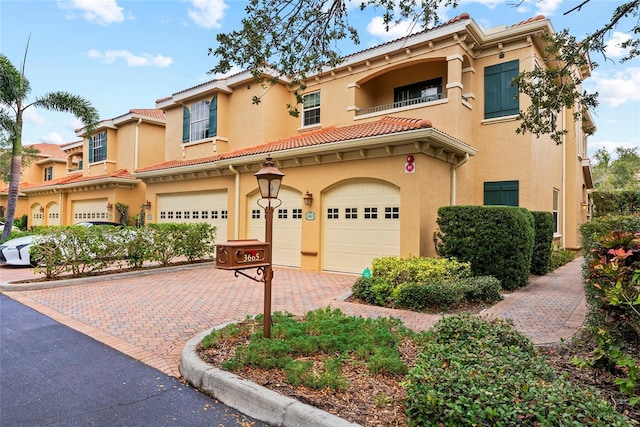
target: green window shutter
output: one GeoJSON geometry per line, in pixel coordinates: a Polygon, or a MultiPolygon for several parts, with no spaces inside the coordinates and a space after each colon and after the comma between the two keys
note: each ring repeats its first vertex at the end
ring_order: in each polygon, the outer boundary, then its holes
{"type": "Polygon", "coordinates": [[[186,107],[183,107],[183,143],[189,142],[190,138],[190,113],[189,108],[185,106],[186,107]]]}
{"type": "Polygon", "coordinates": [[[89,143],[88,145],[90,147],[88,148],[89,154],[89,163],[92,163],[93,161],[93,137],[89,137],[88,139],[89,143]]]}
{"type": "Polygon", "coordinates": [[[107,138],[108,134],[105,130],[104,137],[104,139],[103,144],[101,150],[101,160],[103,160],[103,161],[107,160],[107,138]]]}
{"type": "Polygon", "coordinates": [[[487,67],[485,67],[485,74],[484,78],[485,88],[485,119],[517,114],[519,111],[518,88],[511,86],[511,80],[519,75],[519,64],[518,60],[512,61],[487,67]]]}
{"type": "Polygon", "coordinates": [[[208,137],[212,137],[217,135],[217,96],[214,96],[211,100],[209,107],[209,120],[208,137]]]}
{"type": "Polygon", "coordinates": [[[502,93],[502,108],[504,115],[509,115],[518,114],[519,110],[518,87],[511,85],[512,80],[518,76],[519,72],[519,61],[515,60],[503,64],[502,73],[502,84],[503,88],[502,93]]]}
{"type": "Polygon", "coordinates": [[[499,72],[497,66],[485,67],[485,119],[489,118],[498,117],[500,116],[501,106],[501,97],[500,93],[501,89],[500,85],[501,77],[499,72]]]}
{"type": "Polygon", "coordinates": [[[519,206],[519,181],[514,181],[484,182],[484,205],[494,205],[515,206],[519,206]]]}

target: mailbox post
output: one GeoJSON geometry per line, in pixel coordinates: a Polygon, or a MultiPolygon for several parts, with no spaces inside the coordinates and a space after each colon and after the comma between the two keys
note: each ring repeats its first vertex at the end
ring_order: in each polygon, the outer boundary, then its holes
{"type": "Polygon", "coordinates": [[[262,198],[257,202],[265,211],[265,243],[257,240],[235,240],[216,245],[216,268],[234,270],[236,276],[240,274],[253,280],[264,282],[264,338],[271,338],[271,297],[273,273],[272,266],[272,249],[273,213],[275,209],[280,206],[281,202],[277,197],[279,192],[281,181],[284,174],[275,167],[271,157],[267,157],[264,167],[255,174],[262,198]],[[241,271],[250,268],[257,268],[257,278],[252,277],[241,271]],[[262,205],[261,200],[266,200],[262,205]]]}

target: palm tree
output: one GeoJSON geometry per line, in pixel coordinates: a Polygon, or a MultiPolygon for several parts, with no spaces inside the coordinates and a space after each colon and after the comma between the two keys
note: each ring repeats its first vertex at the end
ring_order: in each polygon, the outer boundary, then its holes
{"type": "Polygon", "coordinates": [[[28,42],[24,60],[19,72],[5,55],[0,54],[0,130],[12,145],[12,150],[7,209],[5,219],[5,225],[1,238],[6,238],[10,232],[13,224],[17,202],[21,170],[23,114],[25,110],[31,107],[38,107],[53,111],[68,112],[73,114],[82,121],[89,137],[97,127],[99,116],[97,111],[90,102],[79,96],[60,91],[47,93],[29,103],[27,98],[31,90],[29,82],[25,77],[24,71],[28,47],[28,42]]]}

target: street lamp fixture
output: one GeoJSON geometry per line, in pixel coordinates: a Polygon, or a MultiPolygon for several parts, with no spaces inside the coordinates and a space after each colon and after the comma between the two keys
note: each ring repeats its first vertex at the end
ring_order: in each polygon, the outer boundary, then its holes
{"type": "Polygon", "coordinates": [[[273,213],[275,209],[281,205],[281,201],[277,199],[281,184],[284,175],[275,165],[270,156],[266,159],[263,167],[255,174],[260,192],[261,198],[258,203],[265,211],[265,218],[266,222],[265,233],[265,242],[271,246],[271,250],[268,251],[267,260],[268,264],[265,269],[263,278],[264,284],[264,338],[271,338],[271,293],[273,273],[272,266],[272,247],[273,213]]]}

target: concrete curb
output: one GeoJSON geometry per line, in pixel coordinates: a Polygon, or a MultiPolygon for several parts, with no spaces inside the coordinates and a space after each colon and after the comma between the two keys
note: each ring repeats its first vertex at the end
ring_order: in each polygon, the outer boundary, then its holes
{"type": "Polygon", "coordinates": [[[175,266],[159,267],[147,267],[147,269],[138,270],[119,273],[117,272],[101,275],[78,278],[66,279],[47,281],[40,281],[19,283],[13,282],[0,282],[0,292],[23,291],[49,289],[90,283],[94,283],[122,278],[138,277],[164,273],[172,271],[181,271],[199,268],[211,267],[215,265],[212,261],[203,263],[189,264],[175,266]]]}
{"type": "Polygon", "coordinates": [[[273,426],[282,427],[297,427],[301,426],[316,427],[353,427],[359,425],[347,421],[334,415],[280,394],[231,373],[212,367],[200,359],[196,352],[196,348],[203,338],[213,330],[221,328],[227,325],[222,325],[200,333],[188,341],[182,352],[179,368],[181,374],[190,384],[235,409],[251,417],[273,426]]]}

